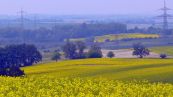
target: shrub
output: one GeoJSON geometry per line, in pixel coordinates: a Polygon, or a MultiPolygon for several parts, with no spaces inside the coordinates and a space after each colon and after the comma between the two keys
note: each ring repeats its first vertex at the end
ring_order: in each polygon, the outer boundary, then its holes
{"type": "Polygon", "coordinates": [[[0,76],[7,76],[16,77],[25,75],[23,70],[22,70],[18,67],[11,67],[9,68],[0,68],[0,76]]]}
{"type": "Polygon", "coordinates": [[[109,53],[108,51],[107,57],[111,58],[115,56],[115,55],[111,50],[109,53]]]}
{"type": "Polygon", "coordinates": [[[166,54],[160,54],[160,58],[164,59],[168,57],[167,56],[166,54]]]}

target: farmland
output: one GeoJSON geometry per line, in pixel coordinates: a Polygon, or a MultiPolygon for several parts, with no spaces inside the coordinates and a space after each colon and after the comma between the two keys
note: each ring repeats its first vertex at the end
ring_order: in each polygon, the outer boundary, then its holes
{"type": "MultiPolygon", "coordinates": [[[[111,41],[113,41],[125,39],[143,39],[148,38],[153,39],[161,37],[157,34],[149,34],[135,33],[131,34],[133,33],[128,33],[126,34],[110,34],[101,36],[97,36],[94,38],[94,42],[104,42],[108,40],[111,41]]],[[[74,42],[75,41],[85,41],[88,39],[86,38],[73,38],[75,39],[71,39],[69,40],[74,42]]]]}
{"type": "Polygon", "coordinates": [[[69,60],[57,62],[46,63],[38,64],[33,66],[21,68],[25,71],[26,75],[25,77],[17,78],[4,77],[0,77],[1,86],[0,96],[2,97],[6,96],[7,97],[23,97],[21,96],[29,97],[33,96],[34,97],[52,97],[56,96],[67,97],[107,97],[122,97],[126,96],[129,97],[139,96],[144,97],[163,96],[165,97],[173,95],[173,85],[171,84],[173,81],[172,76],[173,70],[173,66],[172,59],[164,59],[166,60],[160,59],[110,59],[105,58],[101,59],[95,59],[73,60],[69,60]]]}
{"type": "Polygon", "coordinates": [[[159,38],[159,35],[155,34],[145,34],[136,33],[132,34],[121,34],[113,35],[115,34],[110,35],[98,36],[95,38],[95,41],[100,42],[105,42],[107,40],[112,41],[116,40],[129,39],[133,39],[140,38],[138,39],[149,38],[159,38]]]}
{"type": "Polygon", "coordinates": [[[29,67],[23,68],[27,75],[29,76],[33,75],[42,74],[55,75],[60,78],[63,77],[69,77],[94,78],[98,78],[100,77],[113,80],[134,80],[132,79],[139,80],[148,80],[154,82],[160,81],[169,82],[173,82],[172,78],[170,76],[172,75],[173,71],[173,64],[172,59],[164,59],[166,60],[158,59],[108,59],[105,58],[101,59],[92,59],[76,60],[68,61],[56,62],[41,64],[29,67]]]}
{"type": "Polygon", "coordinates": [[[111,80],[99,79],[87,79],[75,78],[71,79],[67,78],[59,78],[55,76],[40,75],[38,76],[34,76],[27,78],[0,78],[1,83],[0,86],[1,91],[0,92],[0,97],[161,97],[171,97],[173,94],[173,86],[172,84],[154,83],[150,83],[146,81],[139,82],[135,81],[131,82],[127,82],[111,80]]]}

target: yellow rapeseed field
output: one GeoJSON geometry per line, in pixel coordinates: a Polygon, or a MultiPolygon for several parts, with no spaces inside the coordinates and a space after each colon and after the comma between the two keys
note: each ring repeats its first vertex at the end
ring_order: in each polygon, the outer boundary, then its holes
{"type": "Polygon", "coordinates": [[[131,39],[142,38],[140,39],[145,38],[157,38],[161,37],[157,34],[148,34],[134,33],[133,34],[131,33],[129,34],[114,34],[110,35],[98,36],[95,38],[95,41],[100,42],[105,42],[107,40],[113,41],[116,40],[127,39],[131,39]]]}
{"type": "Polygon", "coordinates": [[[0,97],[172,97],[173,95],[173,86],[172,84],[154,83],[149,83],[146,81],[139,82],[137,81],[127,82],[111,80],[101,79],[91,79],[71,78],[59,78],[54,76],[40,75],[38,76],[32,76],[28,78],[8,78],[0,77],[0,83],[1,81],[0,88],[0,97]]]}
{"type": "Polygon", "coordinates": [[[172,59],[108,59],[104,59],[90,59],[66,61],[48,63],[35,65],[34,66],[22,68],[26,73],[25,77],[18,78],[4,77],[0,77],[0,97],[173,97],[173,84],[170,84],[173,82],[172,78],[173,70],[173,63],[172,59]]]}

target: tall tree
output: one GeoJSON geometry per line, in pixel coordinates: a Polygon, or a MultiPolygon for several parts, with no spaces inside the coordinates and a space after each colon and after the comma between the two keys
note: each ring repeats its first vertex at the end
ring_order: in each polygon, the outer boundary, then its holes
{"type": "Polygon", "coordinates": [[[76,46],[78,51],[78,58],[85,58],[85,56],[84,51],[86,47],[84,42],[80,41],[77,41],[79,42],[76,42],[76,46]]]}
{"type": "Polygon", "coordinates": [[[64,48],[62,48],[66,58],[73,59],[75,59],[77,55],[77,49],[75,44],[71,42],[67,41],[67,43],[62,47],[64,48]]]}
{"type": "Polygon", "coordinates": [[[134,55],[139,56],[139,58],[143,58],[144,56],[148,56],[150,53],[149,49],[148,49],[144,46],[142,44],[138,43],[139,44],[134,44],[133,49],[134,49],[133,54],[134,55]]]}

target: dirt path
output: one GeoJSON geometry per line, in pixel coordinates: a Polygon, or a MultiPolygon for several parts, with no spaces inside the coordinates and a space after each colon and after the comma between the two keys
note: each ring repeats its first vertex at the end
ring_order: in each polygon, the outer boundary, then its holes
{"type": "MultiPolygon", "coordinates": [[[[115,56],[115,58],[135,58],[137,57],[132,55],[133,50],[127,49],[122,49],[120,50],[102,50],[103,56],[106,57],[108,52],[110,51],[114,52],[115,56]]],[[[145,57],[148,58],[159,58],[160,55],[156,53],[151,52],[149,56],[145,57]]]]}

